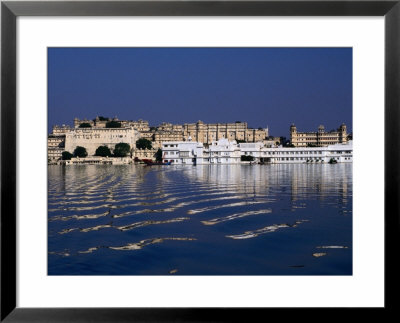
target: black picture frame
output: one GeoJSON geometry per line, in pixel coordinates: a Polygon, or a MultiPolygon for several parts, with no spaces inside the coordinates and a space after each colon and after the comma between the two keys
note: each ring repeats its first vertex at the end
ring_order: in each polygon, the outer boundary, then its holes
{"type": "MultiPolygon", "coordinates": [[[[397,300],[396,293],[399,281],[398,268],[395,263],[399,253],[399,181],[400,149],[399,145],[400,93],[400,0],[358,1],[334,1],[330,0],[292,1],[261,0],[257,1],[194,1],[19,1],[1,1],[1,8],[1,295],[1,322],[152,322],[255,321],[260,314],[263,321],[266,309],[279,315],[289,315],[297,320],[305,316],[311,319],[320,317],[320,313],[316,312],[310,318],[303,309],[269,308],[136,308],[16,308],[17,291],[16,280],[17,265],[16,260],[16,137],[17,132],[16,113],[16,19],[20,16],[261,16],[384,16],[385,22],[385,162],[385,308],[363,309],[369,318],[383,319],[381,315],[396,311],[397,300]]],[[[325,308],[324,318],[343,318],[337,309],[325,308]]]]}

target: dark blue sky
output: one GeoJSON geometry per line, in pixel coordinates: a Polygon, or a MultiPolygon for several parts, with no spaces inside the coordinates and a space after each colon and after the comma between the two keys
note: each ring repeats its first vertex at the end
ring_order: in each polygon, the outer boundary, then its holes
{"type": "Polygon", "coordinates": [[[352,131],[352,48],[48,48],[48,117],[49,131],[54,124],[72,124],[73,117],[92,119],[99,115],[132,120],[142,119],[149,121],[150,125],[157,125],[164,121],[174,123],[190,123],[201,120],[207,123],[245,121],[253,128],[269,126],[271,136],[289,136],[289,125],[294,121],[299,131],[316,131],[318,125],[323,124],[326,130],[336,129],[343,121],[352,131]]]}

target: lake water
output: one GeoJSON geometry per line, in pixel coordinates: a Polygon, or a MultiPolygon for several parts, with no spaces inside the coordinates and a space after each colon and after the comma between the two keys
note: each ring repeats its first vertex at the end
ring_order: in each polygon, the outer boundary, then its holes
{"type": "Polygon", "coordinates": [[[318,165],[294,164],[290,165],[225,165],[189,166],[98,165],[48,166],[48,275],[352,275],[352,164],[318,165]]]}

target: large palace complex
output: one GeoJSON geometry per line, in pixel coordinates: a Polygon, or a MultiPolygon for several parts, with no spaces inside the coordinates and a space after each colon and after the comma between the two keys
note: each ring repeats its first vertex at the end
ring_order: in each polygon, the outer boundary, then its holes
{"type": "Polygon", "coordinates": [[[272,138],[268,138],[268,128],[250,129],[246,122],[224,123],[207,124],[201,121],[196,123],[179,125],[168,123],[164,123],[155,127],[150,127],[148,122],[143,120],[133,121],[122,120],[99,117],[92,120],[74,118],[74,127],[62,125],[63,126],[53,126],[52,132],[48,137],[48,157],[49,161],[55,161],[60,159],[64,150],[72,153],[77,146],[84,147],[87,151],[88,155],[94,155],[96,150],[100,146],[108,146],[112,151],[117,143],[128,143],[132,149],[133,157],[144,158],[152,158],[155,152],[160,148],[164,142],[175,141],[186,141],[189,137],[197,141],[207,145],[216,140],[226,138],[230,140],[235,140],[239,142],[258,142],[276,140],[272,138]],[[152,150],[136,149],[135,143],[140,137],[150,141],[152,145],[152,150]]]}
{"type": "MultiPolygon", "coordinates": [[[[85,147],[88,157],[95,160],[96,149],[102,146],[107,146],[112,152],[119,143],[128,144],[131,149],[129,159],[154,159],[158,150],[162,150],[164,155],[175,153],[169,150],[171,145],[182,147],[193,147],[200,151],[202,156],[211,154],[209,158],[199,158],[198,163],[212,162],[213,151],[226,146],[230,147],[232,160],[225,157],[224,161],[230,163],[236,163],[242,155],[253,155],[252,147],[257,150],[253,153],[266,160],[267,149],[276,149],[277,154],[284,153],[279,150],[285,144],[280,137],[269,136],[268,128],[260,128],[256,129],[248,128],[247,122],[223,123],[217,123],[209,124],[199,121],[195,123],[179,124],[163,123],[154,127],[150,127],[148,122],[141,120],[133,121],[97,117],[92,120],[74,118],[73,126],[53,126],[52,132],[48,137],[48,163],[56,163],[62,159],[63,152],[68,152],[72,154],[77,147],[85,147]],[[138,149],[135,144],[141,137],[151,142],[151,149],[138,149]]],[[[325,147],[338,144],[346,144],[348,140],[348,135],[346,131],[346,127],[343,123],[337,131],[325,132],[323,126],[319,127],[318,132],[298,132],[294,124],[290,128],[290,147],[325,147]]],[[[183,151],[173,156],[169,155],[176,164],[184,159],[175,159],[180,155],[186,155],[187,151],[183,151]]],[[[271,156],[268,161],[279,161],[271,156]]],[[[191,162],[195,156],[191,154],[191,162]]],[[[324,148],[321,152],[328,152],[324,148]]]]}

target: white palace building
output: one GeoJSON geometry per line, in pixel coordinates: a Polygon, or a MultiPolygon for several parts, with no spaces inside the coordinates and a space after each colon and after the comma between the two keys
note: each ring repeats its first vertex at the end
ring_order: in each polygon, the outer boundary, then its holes
{"type": "Polygon", "coordinates": [[[338,144],[322,147],[284,147],[280,146],[275,148],[265,147],[262,142],[252,143],[243,143],[237,144],[235,140],[222,139],[212,142],[208,147],[198,142],[194,142],[189,139],[188,141],[184,141],[164,142],[162,147],[163,157],[163,161],[169,161],[173,164],[195,165],[212,164],[237,164],[241,163],[241,156],[251,156],[254,162],[270,164],[303,163],[328,163],[333,161],[340,163],[351,163],[353,158],[353,153],[352,140],[345,144],[338,144]]]}

